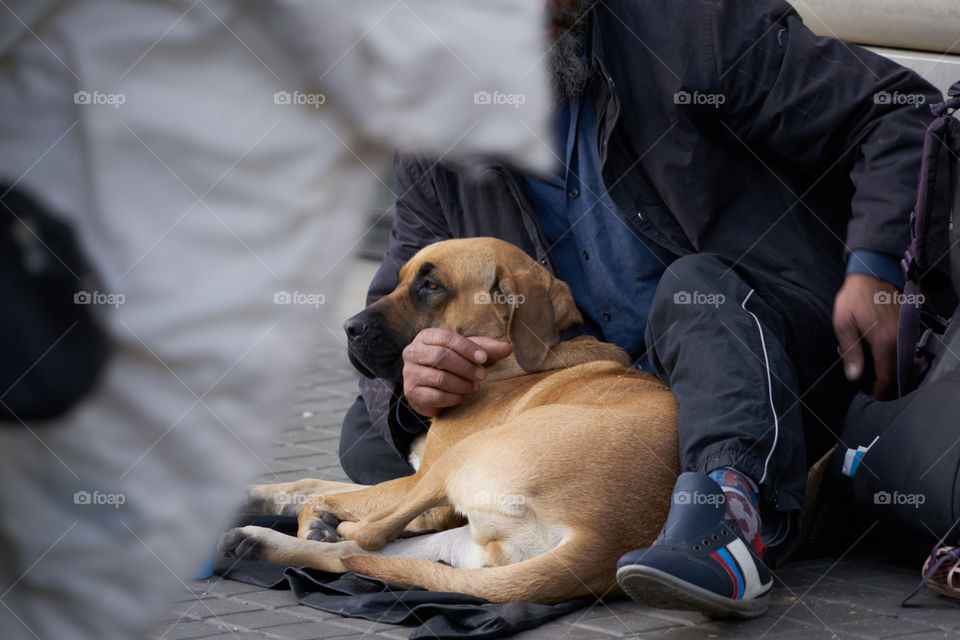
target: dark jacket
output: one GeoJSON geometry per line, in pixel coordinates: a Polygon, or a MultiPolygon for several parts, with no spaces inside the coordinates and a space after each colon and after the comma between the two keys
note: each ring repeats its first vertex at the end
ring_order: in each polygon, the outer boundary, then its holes
{"type": "MultiPolygon", "coordinates": [[[[597,105],[600,152],[607,191],[626,219],[647,237],[675,253],[712,252],[735,261],[743,267],[771,273],[815,294],[826,315],[842,282],[847,252],[860,248],[900,256],[909,242],[908,217],[915,201],[924,129],[932,119],[927,106],[941,100],[939,92],[916,74],[884,58],[836,39],[813,36],[790,5],[780,0],[606,0],[591,9],[591,59],[597,76],[590,87],[597,105]]],[[[452,237],[497,236],[515,244],[552,269],[550,255],[519,180],[509,168],[493,162],[465,169],[424,157],[399,155],[395,161],[396,212],[388,253],[370,288],[368,303],[394,288],[397,269],[425,244],[452,237]]],[[[397,425],[396,390],[385,381],[364,381],[360,384],[373,424],[402,452],[410,437],[397,425]]],[[[406,424],[409,416],[401,403],[400,420],[406,424]]]]}

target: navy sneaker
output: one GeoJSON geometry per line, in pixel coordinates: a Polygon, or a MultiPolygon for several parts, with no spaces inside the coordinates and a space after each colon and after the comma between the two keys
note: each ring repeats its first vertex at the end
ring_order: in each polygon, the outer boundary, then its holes
{"type": "Polygon", "coordinates": [[[770,572],[760,559],[739,535],[739,528],[735,521],[725,518],[726,502],[722,489],[714,480],[701,473],[689,472],[680,475],[675,486],[669,515],[659,536],[651,547],[634,550],[622,556],[618,563],[617,581],[625,592],[637,602],[657,608],[695,610],[711,616],[749,618],[762,615],[767,609],[773,580],[770,572]]]}

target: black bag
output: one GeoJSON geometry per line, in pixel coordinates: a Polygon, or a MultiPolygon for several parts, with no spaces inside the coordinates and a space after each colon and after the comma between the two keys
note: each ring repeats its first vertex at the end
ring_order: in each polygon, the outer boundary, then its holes
{"type": "Polygon", "coordinates": [[[0,425],[19,426],[33,420],[51,418],[61,415],[74,406],[95,387],[108,359],[109,341],[99,319],[95,296],[99,296],[91,269],[82,255],[71,227],[53,216],[19,188],[0,185],[0,331],[0,425]]]}
{"type": "Polygon", "coordinates": [[[903,262],[907,281],[901,310],[898,343],[898,376],[901,398],[884,403],[862,394],[855,397],[840,435],[841,443],[830,462],[830,471],[853,496],[855,503],[873,518],[926,539],[945,537],[960,517],[960,319],[956,295],[960,295],[960,122],[953,114],[960,106],[960,81],[950,91],[951,100],[931,107],[937,118],[929,127],[926,135],[918,201],[912,217],[912,242],[903,262]]]}

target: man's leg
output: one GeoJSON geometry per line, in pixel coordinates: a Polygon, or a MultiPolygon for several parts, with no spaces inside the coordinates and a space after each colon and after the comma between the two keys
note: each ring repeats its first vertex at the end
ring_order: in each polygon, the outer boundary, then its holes
{"type": "MultiPolygon", "coordinates": [[[[733,269],[728,262],[709,253],[684,257],[672,264],[662,279],[653,301],[647,328],[648,357],[657,374],[670,385],[679,402],[679,444],[682,469],[691,473],[679,481],[694,500],[698,491],[727,503],[716,484],[702,475],[721,469],[735,469],[758,486],[767,545],[780,546],[794,533],[802,502],[807,467],[803,425],[803,407],[811,401],[801,391],[822,377],[833,380],[836,355],[830,320],[822,302],[777,280],[733,269]]],[[[718,580],[706,579],[708,590],[723,592],[711,612],[735,615],[758,615],[765,607],[732,602],[752,595],[756,599],[767,593],[762,587],[742,589],[746,573],[754,577],[765,571],[758,559],[741,549],[729,568],[718,562],[718,580]],[[740,577],[740,585],[726,576],[727,567],[740,577]],[[753,557],[760,568],[744,567],[753,557]]],[[[661,538],[682,532],[681,537],[717,535],[723,541],[731,514],[718,509],[689,508],[676,502],[661,538]]],[[[646,549],[625,556],[620,567],[645,563],[646,549]]],[[[709,558],[710,551],[697,539],[695,555],[709,558]]],[[[667,547],[681,542],[667,539],[667,547]]]]}
{"type": "Polygon", "coordinates": [[[809,318],[789,318],[796,308],[811,304],[807,301],[788,300],[792,292],[775,292],[771,281],[749,281],[720,257],[704,254],[685,257],[673,263],[664,275],[653,301],[647,330],[648,356],[657,374],[669,385],[679,401],[679,437],[681,469],[706,473],[721,467],[734,467],[758,483],[764,505],[782,513],[802,507],[806,461],[798,376],[793,355],[800,356],[804,350],[836,350],[830,343],[791,345],[788,321],[810,322],[809,318]]]}
{"type": "Polygon", "coordinates": [[[344,418],[342,425],[339,452],[341,466],[351,480],[357,483],[371,485],[414,473],[414,469],[387,443],[379,432],[372,427],[368,411],[362,397],[358,396],[344,418]]]}

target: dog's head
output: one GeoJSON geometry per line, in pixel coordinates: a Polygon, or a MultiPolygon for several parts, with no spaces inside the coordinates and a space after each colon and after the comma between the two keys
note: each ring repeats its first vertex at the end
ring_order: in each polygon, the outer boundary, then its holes
{"type": "Polygon", "coordinates": [[[456,331],[465,336],[485,336],[509,342],[519,365],[526,371],[537,371],[546,358],[550,348],[558,342],[560,331],[583,321],[568,286],[518,248],[504,241],[493,238],[471,238],[442,241],[423,248],[399,270],[397,287],[393,291],[347,321],[344,326],[349,342],[349,356],[353,365],[366,376],[399,381],[402,371],[402,351],[424,328],[442,328],[456,331]]]}

